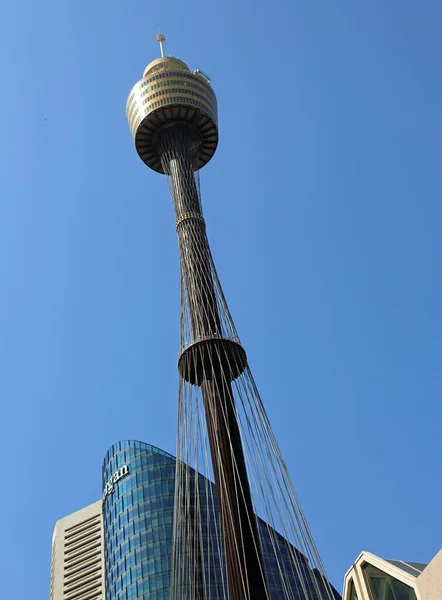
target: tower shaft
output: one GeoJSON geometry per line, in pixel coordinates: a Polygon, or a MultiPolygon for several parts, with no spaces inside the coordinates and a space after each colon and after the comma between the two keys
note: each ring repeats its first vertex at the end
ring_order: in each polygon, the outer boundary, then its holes
{"type": "Polygon", "coordinates": [[[246,598],[263,599],[267,597],[261,564],[256,521],[254,513],[231,382],[245,366],[244,353],[222,337],[221,319],[213,277],[213,264],[202,212],[199,193],[194,176],[195,152],[200,142],[189,126],[176,124],[158,132],[157,149],[165,173],[169,176],[175,209],[182,275],[189,308],[194,347],[183,351],[180,367],[181,373],[187,381],[201,386],[215,481],[216,485],[226,554],[226,562],[231,600],[242,600],[246,598]]]}

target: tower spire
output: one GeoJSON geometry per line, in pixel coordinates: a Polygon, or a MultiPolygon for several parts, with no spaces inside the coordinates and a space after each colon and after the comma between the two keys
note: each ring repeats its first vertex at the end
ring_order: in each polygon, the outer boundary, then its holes
{"type": "Polygon", "coordinates": [[[159,44],[160,45],[161,57],[163,58],[165,57],[164,48],[164,43],[166,40],[166,38],[164,34],[160,31],[156,36],[156,40],[159,44]]]}

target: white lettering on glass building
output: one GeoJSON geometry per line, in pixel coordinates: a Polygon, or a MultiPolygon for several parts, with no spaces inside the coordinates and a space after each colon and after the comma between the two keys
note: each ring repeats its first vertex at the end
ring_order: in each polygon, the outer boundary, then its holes
{"type": "Polygon", "coordinates": [[[103,500],[110,494],[114,491],[116,483],[125,476],[129,474],[129,469],[128,465],[123,465],[122,467],[114,472],[109,479],[106,484],[103,491],[103,500]]]}

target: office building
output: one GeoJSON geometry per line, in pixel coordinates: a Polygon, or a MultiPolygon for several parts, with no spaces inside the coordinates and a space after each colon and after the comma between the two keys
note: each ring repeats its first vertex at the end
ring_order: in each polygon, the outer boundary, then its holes
{"type": "Polygon", "coordinates": [[[52,560],[51,569],[50,600],[105,600],[104,575],[104,560],[102,502],[98,501],[58,521],[55,527],[52,540],[52,560]]]}

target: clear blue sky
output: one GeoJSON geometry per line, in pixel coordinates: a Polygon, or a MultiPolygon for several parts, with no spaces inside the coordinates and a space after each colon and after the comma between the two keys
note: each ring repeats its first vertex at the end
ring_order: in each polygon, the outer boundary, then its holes
{"type": "Polygon", "coordinates": [[[134,150],[125,116],[125,99],[147,63],[159,53],[153,37],[160,25],[168,37],[167,52],[210,74],[219,100],[220,144],[215,158],[202,172],[203,201],[210,239],[221,280],[259,387],[330,578],[339,589],[345,572],[363,548],[385,557],[428,561],[442,545],[441,496],[441,347],[442,333],[441,234],[441,2],[400,0],[303,0],[188,2],[14,0],[1,6],[0,191],[0,376],[2,454],[0,508],[3,522],[0,547],[1,597],[17,600],[48,599],[51,538],[54,521],[100,498],[101,463],[108,446],[118,439],[137,438],[175,452],[179,310],[178,255],[171,204],[165,180],[142,165],[134,150]]]}

